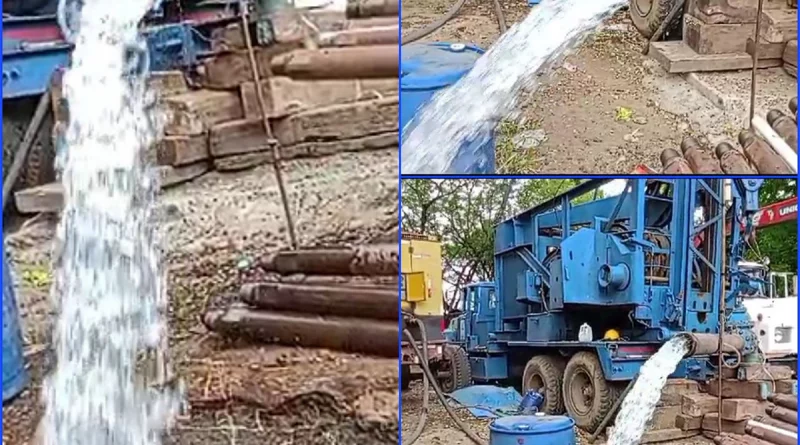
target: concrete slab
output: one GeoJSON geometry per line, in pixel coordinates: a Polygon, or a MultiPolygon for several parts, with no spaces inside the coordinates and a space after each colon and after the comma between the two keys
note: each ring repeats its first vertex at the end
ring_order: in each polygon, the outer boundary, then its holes
{"type": "MultiPolygon", "coordinates": [[[[751,70],[726,72],[692,73],[685,75],[687,81],[705,97],[720,109],[733,113],[742,113],[742,119],[745,119],[749,111],[751,76],[751,70]]],[[[771,109],[776,108],[788,112],[788,101],[797,95],[797,80],[788,75],[782,68],[770,68],[757,70],[756,89],[756,114],[764,115],[771,109]]]]}

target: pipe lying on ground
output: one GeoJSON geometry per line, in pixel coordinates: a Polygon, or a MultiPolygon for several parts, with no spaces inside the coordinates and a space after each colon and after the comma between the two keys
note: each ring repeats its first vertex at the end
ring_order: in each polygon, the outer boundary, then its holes
{"type": "Polygon", "coordinates": [[[771,417],[775,419],[795,425],[798,423],[798,415],[797,411],[778,406],[770,406],[766,408],[766,413],[771,417]]]}
{"type": "Polygon", "coordinates": [[[255,340],[286,345],[328,349],[394,358],[398,357],[398,321],[381,321],[355,318],[333,317],[292,313],[277,313],[251,310],[241,304],[235,304],[226,310],[212,310],[204,315],[203,322],[212,331],[232,337],[246,336],[255,340]]]}
{"type": "Polygon", "coordinates": [[[681,150],[693,171],[698,174],[723,174],[718,162],[708,153],[703,150],[700,144],[696,139],[686,136],[681,143],[681,150]]]}
{"type": "Polygon", "coordinates": [[[738,140],[743,149],[744,154],[752,164],[755,165],[759,173],[768,174],[793,174],[792,167],[774,150],[765,141],[749,130],[744,130],[738,135],[738,140]]]}
{"type": "Polygon", "coordinates": [[[671,149],[666,149],[661,153],[660,158],[663,169],[662,173],[667,175],[676,174],[695,174],[688,163],[677,150],[671,149]]]}
{"type": "Polygon", "coordinates": [[[364,245],[349,249],[320,249],[289,251],[279,252],[272,260],[271,268],[283,275],[297,273],[330,275],[396,276],[398,272],[398,250],[397,245],[391,244],[381,245],[364,245]]]}
{"type": "Polygon", "coordinates": [[[786,409],[797,411],[798,409],[798,400],[797,396],[795,396],[784,394],[770,394],[768,397],[768,401],[786,409]]]}
{"type": "Polygon", "coordinates": [[[756,421],[750,420],[745,427],[745,432],[750,436],[778,445],[796,445],[798,437],[796,433],[783,430],[770,425],[764,424],[756,421]]]}
{"type": "Polygon", "coordinates": [[[791,99],[789,103],[789,108],[793,115],[794,113],[795,117],[797,113],[797,102],[798,98],[796,97],[795,97],[791,99]]]}
{"type": "Polygon", "coordinates": [[[320,46],[327,47],[341,47],[360,46],[397,44],[399,41],[399,30],[398,26],[386,26],[379,27],[356,29],[322,33],[318,37],[318,42],[320,46]]]}
{"type": "Polygon", "coordinates": [[[785,430],[797,433],[798,429],[797,424],[790,424],[768,416],[760,415],[759,416],[755,416],[752,420],[785,430]]]}
{"type": "Polygon", "coordinates": [[[787,144],[795,153],[797,152],[798,138],[797,124],[794,120],[787,116],[777,109],[773,109],[768,112],[766,119],[769,124],[774,130],[787,144]]]}
{"type": "Polygon", "coordinates": [[[399,0],[348,0],[346,8],[346,16],[349,18],[361,18],[381,16],[393,16],[397,17],[399,14],[399,0]]]}
{"type": "Polygon", "coordinates": [[[244,284],[240,291],[240,296],[243,302],[262,309],[310,313],[325,315],[347,316],[374,319],[397,320],[399,314],[397,304],[397,288],[334,286],[322,286],[294,284],[270,283],[244,284]]]}
{"type": "Polygon", "coordinates": [[[759,116],[755,116],[752,120],[753,127],[787,164],[792,169],[792,173],[797,173],[798,163],[797,154],[770,126],[767,121],[759,116]]]}
{"type": "MultiPolygon", "coordinates": [[[[702,355],[716,355],[719,351],[719,338],[718,334],[684,333],[677,334],[683,336],[689,340],[689,350],[685,356],[688,357],[702,355]]],[[[733,334],[723,334],[723,353],[734,353],[741,352],[745,347],[745,341],[743,337],[733,334]]]]}
{"type": "Polygon", "coordinates": [[[726,142],[719,143],[714,151],[719,161],[720,166],[723,171],[728,174],[755,174],[757,173],[749,164],[745,156],[730,144],[726,142]]]}
{"type": "Polygon", "coordinates": [[[271,62],[271,67],[275,75],[284,75],[296,78],[383,78],[396,76],[399,71],[399,60],[397,56],[397,45],[372,45],[337,48],[326,48],[317,50],[309,49],[300,49],[275,56],[271,62]]]}

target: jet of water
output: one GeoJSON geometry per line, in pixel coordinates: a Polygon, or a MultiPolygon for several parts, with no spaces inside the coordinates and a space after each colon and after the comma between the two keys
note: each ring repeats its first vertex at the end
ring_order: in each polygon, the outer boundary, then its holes
{"type": "Polygon", "coordinates": [[[666,343],[651,357],[644,364],[641,368],[637,379],[633,387],[623,401],[607,444],[612,445],[638,445],[644,433],[647,423],[652,417],[669,375],[676,371],[677,366],[689,350],[689,340],[681,335],[673,338],[666,343]]]}
{"type": "Polygon", "coordinates": [[[60,312],[54,331],[57,366],[45,384],[45,413],[43,431],[45,445],[160,445],[162,434],[179,405],[179,394],[156,389],[138,369],[139,358],[147,352],[163,357],[166,330],[164,281],[152,218],[157,182],[143,155],[160,134],[160,118],[150,111],[142,63],[142,42],[137,25],[150,7],[151,0],[88,0],[82,5],[72,62],[64,78],[64,91],[69,107],[70,122],[67,127],[62,177],[65,204],[58,232],[57,270],[52,293],[60,312]]]}
{"type": "Polygon", "coordinates": [[[427,105],[423,107],[402,132],[402,173],[410,174],[464,173],[463,166],[485,162],[480,154],[480,147],[488,140],[499,120],[515,109],[517,98],[523,87],[536,88],[538,81],[530,77],[558,58],[607,17],[628,2],[624,0],[545,0],[535,7],[525,20],[513,26],[477,61],[472,70],[452,86],[437,93],[427,105]],[[454,165],[458,156],[458,165],[454,165]]]}

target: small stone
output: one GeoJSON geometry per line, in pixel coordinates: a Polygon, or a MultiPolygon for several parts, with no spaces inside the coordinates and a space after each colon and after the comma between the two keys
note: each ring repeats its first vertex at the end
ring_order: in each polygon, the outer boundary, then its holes
{"type": "Polygon", "coordinates": [[[512,142],[516,148],[529,149],[538,147],[547,140],[546,132],[542,129],[536,129],[534,130],[526,130],[514,136],[512,142]]]}

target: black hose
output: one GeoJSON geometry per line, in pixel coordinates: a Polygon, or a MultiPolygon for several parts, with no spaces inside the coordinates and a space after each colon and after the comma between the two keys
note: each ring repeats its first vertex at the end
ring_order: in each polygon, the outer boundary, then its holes
{"type": "MultiPolygon", "coordinates": [[[[429,380],[439,400],[442,404],[448,414],[462,431],[477,445],[489,445],[481,439],[460,420],[449,405],[444,394],[435,379],[426,361],[421,361],[420,365],[425,375],[429,380]]],[[[412,334],[406,329],[404,329],[404,333],[408,340],[417,357],[423,357],[423,355],[420,351],[412,334]]]]}
{"type": "MultiPolygon", "coordinates": [[[[416,426],[408,441],[404,441],[402,445],[412,445],[418,440],[424,430],[427,420],[429,405],[429,380],[426,374],[423,374],[423,401],[422,410],[416,426]]],[[[416,318],[410,319],[419,326],[422,345],[422,356],[420,359],[423,363],[428,364],[428,340],[425,325],[416,318]]]]}
{"type": "Polygon", "coordinates": [[[495,9],[495,13],[498,23],[500,30],[500,35],[504,34],[507,30],[507,26],[504,14],[499,0],[493,0],[494,5],[495,9]]]}
{"type": "Polygon", "coordinates": [[[466,0],[457,0],[446,14],[441,17],[430,24],[428,26],[403,37],[402,42],[403,45],[414,42],[431,34],[443,26],[457,14],[466,2],[466,0]]]}

